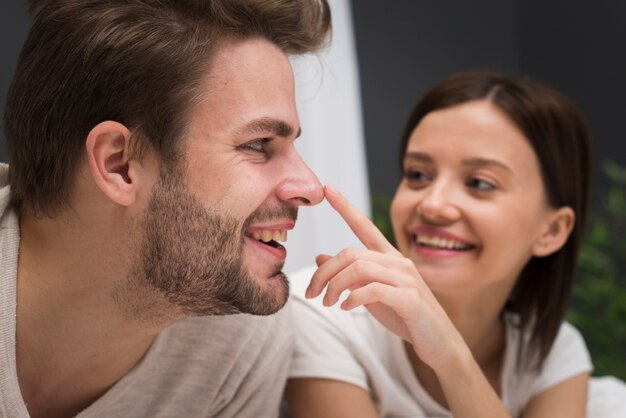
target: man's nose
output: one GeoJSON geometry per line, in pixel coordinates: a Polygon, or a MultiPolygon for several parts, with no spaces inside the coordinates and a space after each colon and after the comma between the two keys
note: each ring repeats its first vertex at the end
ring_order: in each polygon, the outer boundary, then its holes
{"type": "Polygon", "coordinates": [[[307,205],[307,206],[319,204],[323,199],[324,195],[323,188],[318,178],[302,159],[298,153],[293,150],[288,169],[284,180],[279,187],[277,192],[278,196],[281,200],[296,206],[307,205]]]}

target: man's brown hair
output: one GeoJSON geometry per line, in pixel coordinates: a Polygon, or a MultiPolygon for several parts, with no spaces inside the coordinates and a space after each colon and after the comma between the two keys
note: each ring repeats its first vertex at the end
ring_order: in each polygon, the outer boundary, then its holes
{"type": "Polygon", "coordinates": [[[34,18],[34,23],[21,52],[5,105],[4,124],[10,165],[9,176],[13,204],[30,208],[36,214],[52,216],[58,209],[68,204],[77,167],[84,150],[85,139],[94,126],[105,120],[117,121],[128,127],[133,135],[132,153],[137,159],[147,146],[158,152],[164,162],[174,162],[179,155],[180,139],[184,134],[188,109],[197,97],[199,85],[209,67],[212,54],[222,38],[244,39],[259,37],[269,40],[289,55],[312,52],[323,45],[330,30],[330,8],[325,0],[31,0],[26,3],[34,18]]]}

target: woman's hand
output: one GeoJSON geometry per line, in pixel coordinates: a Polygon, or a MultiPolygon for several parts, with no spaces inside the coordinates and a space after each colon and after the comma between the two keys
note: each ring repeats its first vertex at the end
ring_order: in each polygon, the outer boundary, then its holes
{"type": "Polygon", "coordinates": [[[325,187],[326,198],[333,208],[339,213],[366,248],[362,249],[351,248],[345,249],[335,256],[321,255],[315,259],[319,267],[313,276],[307,292],[307,297],[316,297],[327,287],[323,302],[327,307],[335,304],[344,290],[350,290],[350,296],[341,304],[342,309],[349,310],[362,305],[386,328],[412,344],[419,358],[436,371],[447,364],[452,357],[459,354],[466,355],[469,351],[464,341],[418,272],[413,262],[405,257],[388,242],[383,235],[369,219],[357,211],[340,193],[330,186],[325,187]]]}
{"type": "Polygon", "coordinates": [[[390,244],[368,218],[361,214],[339,193],[327,185],[325,191],[326,198],[331,205],[343,218],[361,242],[365,245],[366,249],[345,249],[335,256],[321,255],[316,258],[318,269],[314,274],[306,294],[307,297],[316,297],[326,288],[323,304],[329,306],[335,304],[344,290],[350,290],[350,294],[340,307],[347,310],[363,305],[383,325],[391,331],[411,343],[418,357],[435,371],[453,416],[458,418],[495,417],[510,417],[474,359],[466,343],[420,275],[412,261],[406,258],[390,244]]]}

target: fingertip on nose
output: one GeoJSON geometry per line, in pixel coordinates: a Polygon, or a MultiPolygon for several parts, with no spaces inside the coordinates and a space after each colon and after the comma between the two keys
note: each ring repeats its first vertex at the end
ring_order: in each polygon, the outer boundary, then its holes
{"type": "Polygon", "coordinates": [[[309,190],[303,198],[307,201],[306,206],[313,206],[321,203],[324,198],[324,188],[320,182],[316,178],[315,181],[309,186],[309,190]]]}

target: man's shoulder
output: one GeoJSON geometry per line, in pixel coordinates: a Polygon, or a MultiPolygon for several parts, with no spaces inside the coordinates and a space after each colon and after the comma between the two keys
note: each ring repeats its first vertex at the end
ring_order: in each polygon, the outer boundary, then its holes
{"type": "Polygon", "coordinates": [[[292,329],[287,317],[287,313],[284,309],[274,314],[267,316],[257,316],[245,314],[199,317],[189,318],[178,322],[162,332],[155,342],[157,350],[161,349],[166,352],[177,352],[179,348],[188,351],[200,351],[204,353],[215,353],[223,355],[227,353],[236,353],[239,347],[246,351],[256,351],[267,345],[286,344],[291,344],[293,337],[292,329]]]}
{"type": "Polygon", "coordinates": [[[192,317],[180,322],[186,326],[203,328],[208,327],[231,330],[237,330],[241,332],[247,332],[256,334],[260,333],[262,334],[275,332],[288,331],[288,319],[284,308],[274,314],[264,316],[260,315],[242,314],[220,315],[192,317]]]}
{"type": "Polygon", "coordinates": [[[8,165],[4,163],[0,163],[0,214],[2,214],[6,211],[10,201],[10,189],[8,179],[8,165]]]}
{"type": "Polygon", "coordinates": [[[85,417],[100,416],[103,410],[109,416],[151,415],[149,411],[162,411],[163,415],[180,416],[236,416],[227,411],[239,409],[267,379],[278,381],[286,379],[286,370],[291,355],[293,340],[285,312],[280,312],[272,316],[264,317],[241,315],[198,317],[181,320],[160,333],[140,364],[120,381],[91,408],[85,417]]]}
{"type": "Polygon", "coordinates": [[[196,317],[180,321],[164,331],[158,336],[146,357],[144,366],[161,370],[165,367],[201,379],[205,376],[220,377],[229,382],[228,386],[236,386],[252,374],[268,372],[274,367],[273,363],[285,361],[290,357],[293,349],[293,339],[292,330],[284,310],[270,316],[235,315],[196,317]]]}

